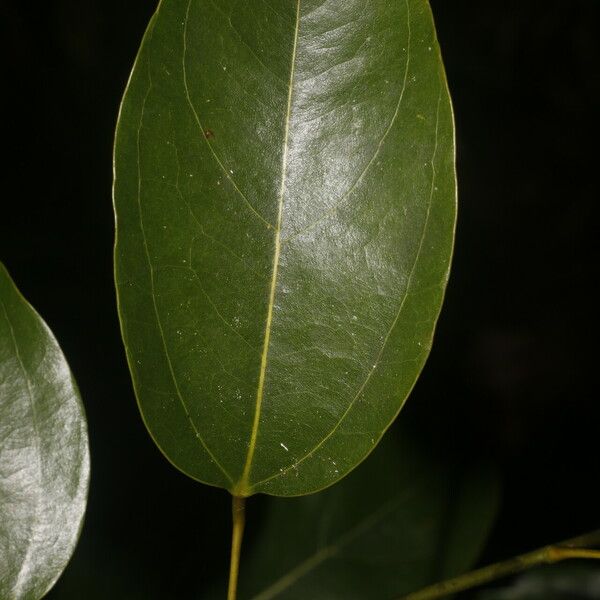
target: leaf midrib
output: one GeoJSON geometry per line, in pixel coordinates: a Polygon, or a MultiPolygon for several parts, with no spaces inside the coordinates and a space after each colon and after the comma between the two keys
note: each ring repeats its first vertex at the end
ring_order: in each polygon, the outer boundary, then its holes
{"type": "Polygon", "coordinates": [[[296,61],[300,20],[300,10],[301,0],[296,0],[296,14],[288,90],[287,107],[284,124],[284,138],[283,142],[281,186],[278,201],[278,210],[277,221],[274,234],[274,251],[273,264],[265,329],[255,404],[255,410],[246,459],[241,477],[233,493],[240,496],[249,496],[249,477],[257,442],[268,359],[274,306],[277,284],[281,245],[281,230],[288,165],[289,137],[296,61]]]}
{"type": "MultiPolygon", "coordinates": [[[[286,121],[286,135],[284,149],[284,169],[280,199],[278,221],[276,230],[275,267],[273,273],[272,287],[265,339],[266,344],[263,350],[264,370],[261,362],[261,376],[263,380],[259,383],[260,401],[257,393],[257,407],[249,451],[243,475],[240,483],[247,487],[251,461],[254,450],[260,415],[260,405],[262,397],[268,350],[268,335],[270,335],[270,319],[273,305],[280,246],[311,228],[336,211],[341,203],[348,197],[373,164],[399,113],[406,88],[410,62],[411,24],[411,16],[409,0],[405,0],[407,12],[407,30],[408,34],[407,57],[402,85],[397,105],[391,120],[378,144],[377,148],[372,157],[348,190],[331,210],[304,229],[291,235],[287,238],[280,240],[281,219],[285,180],[285,163],[287,156],[287,137],[291,105],[292,89],[299,22],[300,0],[298,0],[296,26],[288,102],[288,111],[286,121]]],[[[370,379],[385,349],[387,342],[399,319],[410,289],[410,285],[421,251],[427,228],[431,206],[435,177],[435,168],[434,163],[437,150],[438,136],[439,113],[441,94],[441,88],[437,106],[436,121],[435,144],[431,164],[433,173],[429,200],[426,217],[419,245],[411,271],[406,290],[397,313],[381,347],[374,365],[344,413],[329,433],[315,446],[308,453],[288,467],[277,472],[255,483],[244,495],[248,495],[257,486],[285,474],[311,456],[333,435],[352,408],[370,379]]]]}
{"type": "Polygon", "coordinates": [[[442,88],[440,86],[436,112],[435,138],[432,158],[430,162],[432,175],[428,205],[418,247],[408,279],[405,291],[394,319],[384,338],[383,342],[372,367],[350,403],[332,429],[308,452],[288,467],[281,469],[270,476],[255,483],[254,487],[271,481],[285,475],[291,470],[296,468],[321,448],[333,435],[350,412],[366,387],[379,364],[391,335],[396,327],[404,308],[406,300],[409,296],[416,268],[420,258],[428,228],[434,194],[436,173],[435,163],[438,146],[439,118],[442,88]]]}

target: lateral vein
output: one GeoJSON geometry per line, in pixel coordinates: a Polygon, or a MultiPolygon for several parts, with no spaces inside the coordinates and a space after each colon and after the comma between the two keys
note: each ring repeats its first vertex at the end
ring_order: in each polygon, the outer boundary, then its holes
{"type": "Polygon", "coordinates": [[[148,263],[152,304],[164,354],[175,391],[188,421],[197,439],[215,465],[231,483],[232,478],[215,456],[202,437],[191,416],[179,386],[167,345],[165,335],[156,300],[155,281],[155,271],[148,245],[144,221],[141,197],[141,147],[140,140],[144,119],[146,104],[152,88],[152,79],[148,73],[149,84],[142,103],[136,141],[137,155],[137,204],[140,220],[140,228],[145,255],[148,263]]]}
{"type": "Polygon", "coordinates": [[[182,70],[183,86],[186,99],[188,105],[198,126],[201,136],[205,141],[212,156],[226,178],[231,184],[248,208],[268,229],[272,229],[273,225],[262,216],[239,187],[234,179],[231,175],[232,171],[228,171],[205,134],[205,129],[201,121],[198,113],[192,101],[188,85],[186,60],[187,58],[187,30],[189,18],[189,13],[192,1],[193,0],[189,0],[183,25],[183,39],[182,70]]]}
{"type": "Polygon", "coordinates": [[[397,103],[392,117],[378,143],[372,156],[347,191],[343,193],[339,199],[335,201],[331,207],[315,220],[282,240],[282,244],[286,244],[292,240],[305,234],[336,213],[357,188],[363,180],[375,162],[380,152],[400,113],[407,85],[409,71],[411,58],[411,17],[409,1],[406,0],[407,18],[407,34],[406,59],[403,80],[397,103]]]}
{"type": "Polygon", "coordinates": [[[307,453],[291,465],[256,483],[255,487],[287,474],[290,470],[294,469],[317,452],[336,432],[356,404],[379,364],[391,335],[395,328],[402,314],[406,301],[410,294],[413,279],[421,254],[428,229],[435,187],[436,171],[435,164],[438,147],[439,123],[439,118],[441,99],[441,86],[437,102],[434,146],[430,165],[432,174],[429,197],[425,218],[417,251],[411,269],[404,294],[394,319],[385,337],[372,367],[346,409],[327,435],[307,453]]]}

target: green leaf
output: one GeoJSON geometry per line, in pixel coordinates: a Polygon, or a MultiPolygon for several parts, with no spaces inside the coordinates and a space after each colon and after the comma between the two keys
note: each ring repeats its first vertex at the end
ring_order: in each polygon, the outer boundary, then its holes
{"type": "Polygon", "coordinates": [[[170,461],[189,476],[244,496],[259,492],[277,495],[297,495],[319,490],[340,479],[368,455],[403,405],[428,355],[448,276],[455,224],[454,132],[450,101],[429,6],[426,0],[264,0],[258,3],[229,0],[162,0],[145,36],[121,107],[115,146],[116,280],[123,337],[141,412],[152,437],[170,461]]]}
{"type": "Polygon", "coordinates": [[[600,596],[600,568],[596,562],[576,561],[578,562],[569,562],[548,566],[525,573],[517,577],[511,583],[502,585],[496,584],[493,589],[484,590],[475,595],[476,600],[597,600],[600,596]]]}
{"type": "MultiPolygon", "coordinates": [[[[257,600],[332,599],[338,598],[346,600],[391,599],[468,570],[478,557],[489,532],[498,507],[499,485],[495,470],[463,463],[459,470],[451,462],[434,455],[413,438],[402,434],[398,440],[390,434],[364,464],[339,484],[316,495],[291,499],[269,499],[265,511],[265,519],[256,537],[245,549],[241,577],[241,597],[257,600]]],[[[256,518],[249,519],[249,540],[256,518]]]]}
{"type": "Polygon", "coordinates": [[[37,599],[43,597],[61,574],[72,554],[79,535],[86,506],[89,477],[89,460],[87,428],[79,393],[61,349],[45,323],[20,294],[4,268],[0,263],[0,597],[4,600],[37,599]]]}

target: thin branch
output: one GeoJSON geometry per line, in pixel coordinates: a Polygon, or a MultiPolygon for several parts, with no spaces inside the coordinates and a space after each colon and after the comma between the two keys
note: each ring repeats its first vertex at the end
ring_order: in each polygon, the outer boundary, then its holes
{"type": "Polygon", "coordinates": [[[600,550],[584,548],[590,546],[600,545],[600,530],[555,545],[552,545],[497,563],[433,585],[402,597],[401,600],[432,600],[479,586],[507,576],[515,574],[538,565],[550,564],[569,559],[595,559],[600,560],[600,550]]]}

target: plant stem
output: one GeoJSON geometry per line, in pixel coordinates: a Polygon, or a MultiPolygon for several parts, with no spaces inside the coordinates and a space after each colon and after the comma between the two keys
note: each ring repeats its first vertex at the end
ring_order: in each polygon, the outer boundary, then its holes
{"type": "MultiPolygon", "coordinates": [[[[567,559],[600,559],[600,550],[568,547],[572,543],[566,542],[559,545],[552,545],[503,561],[433,585],[402,597],[402,600],[432,600],[482,585],[509,575],[515,574],[534,566],[553,563],[567,559]]],[[[583,542],[597,538],[598,532],[573,539],[583,542]]]]}
{"type": "Polygon", "coordinates": [[[230,567],[228,593],[227,600],[236,600],[240,557],[241,548],[245,523],[245,497],[232,496],[232,537],[230,567]]]}
{"type": "Polygon", "coordinates": [[[582,548],[587,548],[600,547],[600,529],[594,531],[586,533],[571,539],[565,541],[557,545],[561,547],[582,548]]]}

